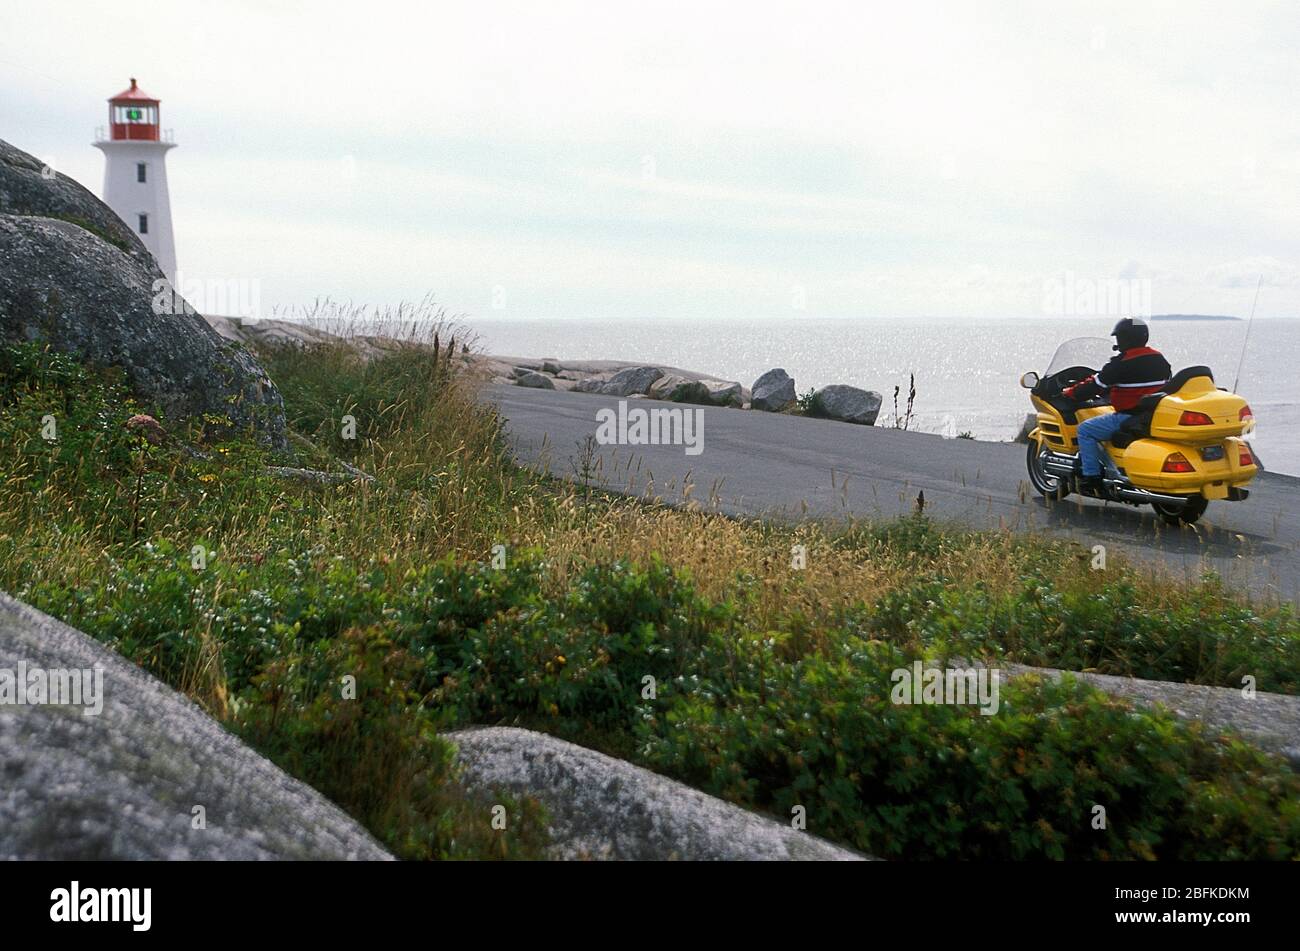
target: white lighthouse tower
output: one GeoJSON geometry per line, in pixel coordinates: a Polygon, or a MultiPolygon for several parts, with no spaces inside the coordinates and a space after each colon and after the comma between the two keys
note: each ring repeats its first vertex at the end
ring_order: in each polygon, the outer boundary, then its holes
{"type": "Polygon", "coordinates": [[[176,276],[176,259],[165,162],[166,152],[175,146],[169,129],[165,135],[161,133],[159,101],[138,88],[136,79],[132,78],[128,89],[109,99],[109,124],[107,137],[102,128],[97,131],[95,146],[104,152],[106,158],[103,199],[139,236],[170,283],[176,276]]]}

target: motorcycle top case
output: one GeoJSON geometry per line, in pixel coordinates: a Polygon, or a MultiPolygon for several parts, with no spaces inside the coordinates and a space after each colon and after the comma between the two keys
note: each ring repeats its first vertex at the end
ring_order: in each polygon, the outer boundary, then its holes
{"type": "Polygon", "coordinates": [[[1161,398],[1153,414],[1149,431],[1152,438],[1197,444],[1220,441],[1228,437],[1241,436],[1252,422],[1249,416],[1241,416],[1248,404],[1239,396],[1216,388],[1211,378],[1200,376],[1191,379],[1174,394],[1161,398]]]}

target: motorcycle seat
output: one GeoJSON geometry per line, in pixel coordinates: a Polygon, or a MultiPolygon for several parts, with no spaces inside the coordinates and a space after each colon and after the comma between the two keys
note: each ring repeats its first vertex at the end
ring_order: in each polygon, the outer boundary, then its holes
{"type": "Polygon", "coordinates": [[[1141,398],[1137,405],[1136,410],[1149,412],[1154,410],[1159,402],[1166,396],[1175,394],[1190,380],[1197,377],[1208,377],[1213,380],[1213,374],[1209,366],[1197,365],[1182,369],[1166,383],[1162,390],[1141,398]]]}

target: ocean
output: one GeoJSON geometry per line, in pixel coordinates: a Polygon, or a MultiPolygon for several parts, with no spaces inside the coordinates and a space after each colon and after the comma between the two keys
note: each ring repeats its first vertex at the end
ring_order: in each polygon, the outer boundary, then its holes
{"type": "MultiPolygon", "coordinates": [[[[840,319],[818,318],[688,321],[665,319],[623,320],[516,320],[477,318],[468,322],[484,352],[517,356],[615,360],[677,366],[749,385],[764,371],[781,366],[794,377],[798,392],[839,382],[877,391],[885,397],[879,425],[892,423],[894,386],[900,387],[899,406],[905,408],[910,374],[915,374],[916,395],[912,428],[952,436],[967,432],[982,440],[1012,440],[1031,407],[1017,380],[1026,370],[1044,371],[1058,344],[1076,336],[1106,336],[1116,318],[1052,319],[840,319]]],[[[1256,413],[1257,429],[1253,442],[1267,470],[1300,475],[1300,373],[1300,319],[1258,319],[1251,328],[1238,388],[1256,413]]],[[[1210,365],[1220,386],[1232,386],[1248,328],[1245,321],[1153,320],[1151,344],[1165,353],[1175,370],[1194,364],[1210,365]]]]}

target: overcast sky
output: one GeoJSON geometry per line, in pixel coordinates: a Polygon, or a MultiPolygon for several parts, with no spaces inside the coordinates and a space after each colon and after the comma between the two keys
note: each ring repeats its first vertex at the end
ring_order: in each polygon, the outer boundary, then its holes
{"type": "Polygon", "coordinates": [[[1300,314],[1300,22],[1295,3],[766,3],[756,2],[430,3],[171,0],[120,4],[5,1],[0,16],[0,136],[100,192],[103,156],[88,143],[130,76],[157,98],[180,146],[168,155],[179,265],[185,278],[258,281],[263,311],[320,297],[389,304],[433,294],[456,313],[512,317],[1034,316],[1043,314],[1051,281],[1149,280],[1155,312],[1246,313],[1261,272],[1260,316],[1300,314]]]}

